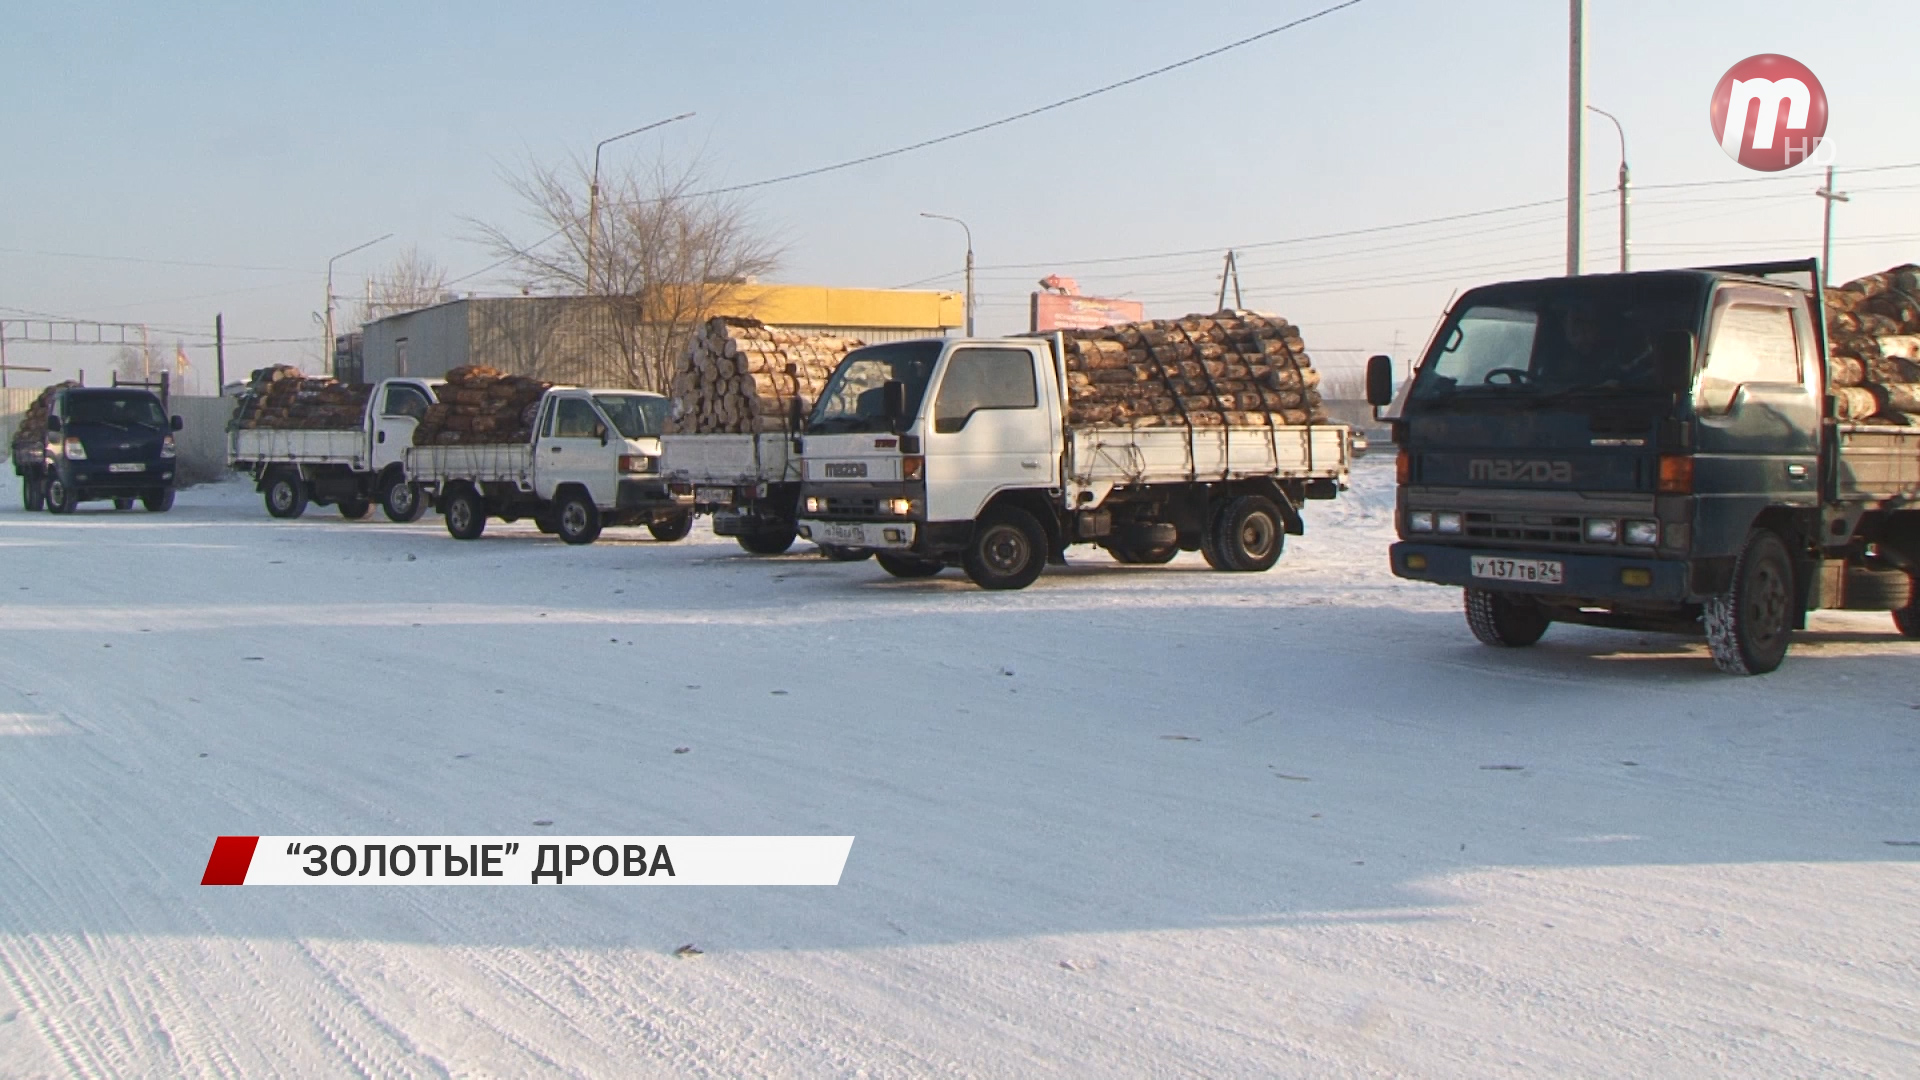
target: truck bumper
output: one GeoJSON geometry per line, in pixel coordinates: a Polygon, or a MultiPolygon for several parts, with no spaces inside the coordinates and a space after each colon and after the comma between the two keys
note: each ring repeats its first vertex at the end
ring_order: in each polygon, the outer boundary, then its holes
{"type": "Polygon", "coordinates": [[[1391,569],[1396,576],[1431,583],[1607,603],[1639,604],[1684,602],[1689,597],[1689,566],[1688,562],[1555,551],[1517,551],[1401,541],[1390,548],[1391,569]],[[1546,560],[1561,563],[1564,577],[1559,585],[1477,578],[1472,573],[1472,557],[1478,555],[1523,560],[1546,560]]]}
{"type": "Polygon", "coordinates": [[[145,493],[172,487],[175,473],[175,460],[143,463],[145,467],[141,472],[112,472],[107,464],[92,465],[82,462],[63,461],[56,467],[63,482],[86,499],[138,497],[145,493]]]}
{"type": "Polygon", "coordinates": [[[919,529],[917,523],[909,521],[874,522],[823,521],[815,519],[804,519],[798,522],[798,536],[812,541],[842,547],[892,551],[909,550],[915,545],[919,529]]]}
{"type": "Polygon", "coordinates": [[[688,504],[676,499],[670,491],[668,483],[663,479],[624,479],[618,482],[615,508],[620,511],[639,511],[684,508],[688,504]]]}

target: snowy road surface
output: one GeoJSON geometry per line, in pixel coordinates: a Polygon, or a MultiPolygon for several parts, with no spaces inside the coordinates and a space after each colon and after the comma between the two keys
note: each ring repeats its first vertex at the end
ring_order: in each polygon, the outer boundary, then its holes
{"type": "Polygon", "coordinates": [[[673,546],[625,533],[572,549],[517,525],[462,544],[425,522],[270,521],[241,486],[189,490],[172,514],[0,515],[0,1076],[1545,1076],[1920,1076],[1920,647],[1895,638],[1885,615],[1820,615],[1780,673],[1732,680],[1683,639],[1556,627],[1539,649],[1499,654],[1471,641],[1451,593],[1387,575],[1391,462],[1371,457],[1343,502],[1309,506],[1309,531],[1267,575],[1211,574],[1190,554],[1167,568],[1121,568],[1090,548],[1022,594],[983,594],[953,574],[914,583],[810,555],[755,559],[703,530],[673,546]],[[197,882],[215,834],[529,834],[854,834],[842,885],[815,889],[201,888],[197,882]]]}

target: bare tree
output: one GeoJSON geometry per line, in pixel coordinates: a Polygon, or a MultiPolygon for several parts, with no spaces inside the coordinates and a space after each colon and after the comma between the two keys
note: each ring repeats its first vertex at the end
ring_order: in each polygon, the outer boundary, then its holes
{"type": "Polygon", "coordinates": [[[588,245],[590,164],[577,158],[558,168],[533,164],[506,179],[545,238],[532,244],[519,243],[500,227],[475,222],[481,240],[510,267],[524,293],[600,297],[606,315],[593,322],[604,327],[607,351],[619,357],[630,386],[664,390],[691,330],[711,315],[722,301],[749,299],[753,282],[777,266],[780,254],[737,200],[699,195],[701,172],[697,165],[677,166],[663,160],[610,173],[603,167],[592,244],[588,245]]]}
{"type": "Polygon", "coordinates": [[[131,345],[121,345],[115,352],[113,364],[114,370],[123,381],[138,381],[147,379],[153,367],[153,358],[150,351],[131,345]]]}
{"type": "Polygon", "coordinates": [[[409,246],[382,271],[369,279],[367,296],[359,303],[358,324],[363,325],[376,319],[437,304],[446,298],[447,269],[430,256],[424,255],[414,246],[409,246]]]}

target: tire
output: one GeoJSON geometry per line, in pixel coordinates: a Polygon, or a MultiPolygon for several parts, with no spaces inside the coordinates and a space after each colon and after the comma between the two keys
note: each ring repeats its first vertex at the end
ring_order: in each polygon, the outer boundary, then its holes
{"type": "Polygon", "coordinates": [[[140,500],[146,512],[157,513],[170,511],[174,504],[175,492],[173,488],[162,488],[143,495],[140,500]]]}
{"type": "Polygon", "coordinates": [[[1537,603],[1525,598],[1484,589],[1468,588],[1464,590],[1464,605],[1467,622],[1475,637],[1482,643],[1493,647],[1514,648],[1529,647],[1539,641],[1551,624],[1551,619],[1537,603]]]}
{"type": "Polygon", "coordinates": [[[546,535],[554,535],[557,531],[557,526],[553,518],[549,515],[541,514],[534,517],[534,522],[538,531],[546,535]]]}
{"type": "Polygon", "coordinates": [[[741,534],[736,538],[739,546],[751,554],[769,556],[782,554],[789,550],[797,538],[796,525],[790,522],[782,525],[766,526],[741,534]]]}
{"type": "Polygon", "coordinates": [[[1048,538],[1040,523],[1031,513],[1014,506],[1006,506],[989,512],[977,522],[963,558],[963,567],[969,578],[982,588],[992,590],[1018,590],[1031,585],[1044,570],[1050,550],[1048,538]]]}
{"type": "Polygon", "coordinates": [[[77,493],[56,474],[48,477],[44,487],[44,501],[46,510],[50,513],[58,515],[66,515],[74,513],[79,501],[77,493]]]}
{"type": "Polygon", "coordinates": [[[1755,675],[1771,672],[1782,663],[1790,646],[1795,592],[1792,567],[1787,548],[1778,535],[1766,529],[1752,530],[1735,567],[1731,589],[1706,601],[1703,614],[1710,649],[1717,668],[1730,674],[1755,675]]]}
{"type": "Polygon", "coordinates": [[[1213,557],[1208,560],[1216,569],[1240,572],[1261,572],[1269,569],[1278,561],[1284,548],[1285,536],[1284,524],[1277,507],[1272,500],[1262,496],[1240,496],[1227,501],[1213,520],[1208,544],[1203,544],[1203,552],[1210,547],[1213,557]]]}
{"type": "Polygon", "coordinates": [[[601,515],[589,495],[577,490],[564,494],[555,507],[553,514],[554,533],[564,542],[571,545],[584,545],[593,543],[602,532],[601,515]]]}
{"type": "Polygon", "coordinates": [[[45,507],[45,495],[44,484],[31,472],[21,478],[21,494],[23,509],[28,512],[41,512],[45,507]]]}
{"type": "Polygon", "coordinates": [[[418,485],[403,479],[394,479],[385,485],[380,492],[381,509],[389,521],[402,524],[414,522],[424,514],[426,506],[418,485]]]}
{"type": "Polygon", "coordinates": [[[944,568],[943,564],[907,556],[903,556],[882,552],[874,552],[874,557],[883,570],[894,577],[904,579],[918,579],[931,577],[941,572],[944,568]]]}
{"type": "Polygon", "coordinates": [[[484,501],[471,486],[461,485],[443,498],[442,508],[447,530],[452,537],[458,540],[476,540],[483,534],[486,523],[486,511],[484,501]]]}
{"type": "Polygon", "coordinates": [[[1179,547],[1175,545],[1162,545],[1157,547],[1141,548],[1122,546],[1108,547],[1108,553],[1118,562],[1128,565],[1162,565],[1170,562],[1179,554],[1179,547]]]}
{"type": "Polygon", "coordinates": [[[688,510],[662,522],[652,522],[647,525],[648,530],[655,540],[663,542],[673,542],[683,539],[690,533],[693,523],[693,514],[688,510]]]}
{"type": "Polygon", "coordinates": [[[1914,577],[1912,583],[1911,599],[1907,606],[1892,612],[1893,619],[1896,627],[1903,636],[1910,639],[1920,639],[1920,577],[1914,577]]]}
{"type": "Polygon", "coordinates": [[[830,561],[837,562],[858,562],[863,561],[873,556],[874,552],[869,549],[861,548],[851,548],[827,544],[816,544],[817,548],[824,557],[830,561]]]}
{"type": "Polygon", "coordinates": [[[310,501],[305,485],[295,473],[277,472],[270,476],[264,494],[264,499],[268,513],[273,517],[283,519],[298,519],[305,511],[310,501]]]}
{"type": "Polygon", "coordinates": [[[112,501],[113,506],[116,511],[131,511],[136,500],[127,496],[122,498],[114,498],[112,501]]]}
{"type": "Polygon", "coordinates": [[[342,500],[337,503],[337,509],[343,519],[351,521],[356,521],[365,519],[371,511],[372,505],[368,499],[356,497],[342,500]]]}

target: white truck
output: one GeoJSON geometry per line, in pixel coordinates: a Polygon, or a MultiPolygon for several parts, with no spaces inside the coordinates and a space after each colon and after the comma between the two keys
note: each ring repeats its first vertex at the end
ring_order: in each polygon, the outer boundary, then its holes
{"type": "Polygon", "coordinates": [[[692,526],[692,506],[672,496],[657,469],[661,450],[658,434],[670,404],[662,395],[633,391],[555,387],[543,394],[528,441],[416,446],[405,451],[406,470],[444,517],[449,534],[461,540],[479,539],[490,516],[508,522],[530,517],[540,529],[570,544],[591,544],[606,526],[645,525],[656,539],[669,542],[685,537],[692,526]]]}
{"type": "Polygon", "coordinates": [[[419,422],[444,385],[438,379],[394,378],[377,383],[370,396],[359,428],[340,429],[241,428],[230,432],[228,466],[251,475],[271,517],[298,518],[311,502],[336,506],[345,519],[362,520],[377,501],[390,521],[403,523],[417,520],[426,509],[419,489],[405,472],[404,456],[419,422]]]}
{"type": "Polygon", "coordinates": [[[985,589],[1023,589],[1074,543],[1097,543],[1122,563],[1165,564],[1183,550],[1197,550],[1219,571],[1263,571],[1278,561],[1286,535],[1304,532],[1301,507],[1308,499],[1332,499],[1344,488],[1349,469],[1349,428],[1338,424],[1226,427],[1069,425],[1064,341],[1054,337],[925,340],[875,345],[849,353],[826,386],[805,427],[799,535],[820,543],[873,552],[884,569],[898,578],[926,577],[956,564],[985,589]]]}

